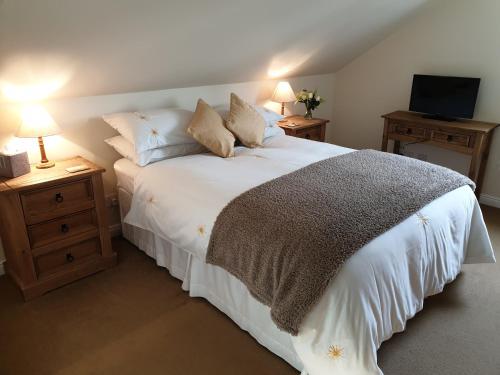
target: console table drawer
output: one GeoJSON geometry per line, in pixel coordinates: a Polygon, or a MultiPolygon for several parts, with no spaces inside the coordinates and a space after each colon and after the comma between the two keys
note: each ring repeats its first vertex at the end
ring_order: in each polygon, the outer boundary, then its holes
{"type": "Polygon", "coordinates": [[[397,124],[395,125],[394,126],[394,133],[407,136],[419,138],[425,138],[425,133],[426,133],[424,128],[408,125],[403,125],[397,124]]]}
{"type": "Polygon", "coordinates": [[[432,134],[431,140],[437,142],[451,144],[465,147],[469,147],[471,138],[471,136],[467,135],[449,132],[439,131],[433,131],[432,134]]]}

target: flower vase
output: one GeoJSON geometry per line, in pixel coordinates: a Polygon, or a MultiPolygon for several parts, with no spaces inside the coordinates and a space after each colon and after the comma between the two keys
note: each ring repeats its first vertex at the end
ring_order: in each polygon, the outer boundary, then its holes
{"type": "Polygon", "coordinates": [[[304,116],[305,119],[312,119],[313,115],[312,113],[312,109],[308,107],[306,107],[306,112],[304,116]]]}

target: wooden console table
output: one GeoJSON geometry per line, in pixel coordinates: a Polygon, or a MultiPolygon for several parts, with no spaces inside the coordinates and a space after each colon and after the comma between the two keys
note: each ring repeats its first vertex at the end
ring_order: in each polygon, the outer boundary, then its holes
{"type": "Polygon", "coordinates": [[[401,141],[405,142],[424,143],[466,154],[471,155],[471,160],[468,175],[476,184],[476,196],[479,197],[493,131],[499,124],[469,120],[446,121],[424,118],[418,113],[403,111],[397,111],[382,116],[385,120],[382,144],[382,151],[387,151],[388,140],[394,140],[394,153],[399,153],[401,141]]]}

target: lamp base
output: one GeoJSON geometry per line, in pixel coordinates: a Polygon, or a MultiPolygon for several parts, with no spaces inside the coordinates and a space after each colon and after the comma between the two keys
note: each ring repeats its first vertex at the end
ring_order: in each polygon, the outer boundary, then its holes
{"type": "Polygon", "coordinates": [[[55,166],[55,162],[49,161],[45,162],[41,162],[36,165],[36,168],[41,169],[45,169],[50,168],[55,166]]]}
{"type": "Polygon", "coordinates": [[[38,137],[39,149],[40,147],[41,161],[36,166],[36,168],[41,169],[45,169],[50,168],[55,166],[55,163],[47,159],[44,145],[43,138],[42,137],[38,137]]]}

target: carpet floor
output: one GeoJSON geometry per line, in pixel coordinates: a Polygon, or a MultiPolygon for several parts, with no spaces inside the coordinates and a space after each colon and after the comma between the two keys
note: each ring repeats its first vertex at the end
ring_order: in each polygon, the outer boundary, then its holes
{"type": "MultiPolygon", "coordinates": [[[[43,374],[170,374],[241,374],[299,374],[292,367],[262,347],[246,333],[240,330],[232,321],[203,299],[189,297],[181,288],[180,283],[125,240],[118,238],[112,243],[119,253],[119,266],[58,289],[39,298],[25,303],[10,279],[4,276],[0,277],[0,375],[43,374]]],[[[500,264],[490,265],[467,265],[456,281],[446,287],[444,292],[427,300],[423,311],[408,322],[406,332],[395,335],[379,349],[379,363],[386,375],[473,374],[500,375],[500,264]]],[[[500,250],[500,209],[485,207],[484,214],[494,247],[500,250]]]]}

